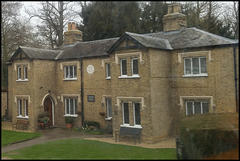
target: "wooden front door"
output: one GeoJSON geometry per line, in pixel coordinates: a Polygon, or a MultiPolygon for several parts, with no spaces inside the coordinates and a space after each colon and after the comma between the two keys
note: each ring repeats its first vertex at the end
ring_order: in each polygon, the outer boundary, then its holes
{"type": "Polygon", "coordinates": [[[52,122],[53,124],[52,119],[52,100],[48,97],[47,97],[44,102],[44,112],[48,112],[50,120],[50,124],[52,127],[52,122]]]}

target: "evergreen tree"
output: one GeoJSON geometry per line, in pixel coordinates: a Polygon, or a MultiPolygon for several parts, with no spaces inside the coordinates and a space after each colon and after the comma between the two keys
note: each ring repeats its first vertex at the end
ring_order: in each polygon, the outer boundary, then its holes
{"type": "Polygon", "coordinates": [[[140,30],[139,21],[140,13],[141,13],[137,2],[92,2],[92,3],[85,4],[87,3],[82,3],[82,10],[80,14],[83,20],[83,25],[80,26],[80,29],[83,33],[83,41],[96,40],[100,39],[116,37],[120,36],[125,32],[127,31],[132,32],[139,32],[140,30]]]}
{"type": "Polygon", "coordinates": [[[164,1],[153,1],[146,3],[146,2],[142,4],[141,22],[141,33],[146,33],[163,31],[163,23],[162,18],[163,20],[163,16],[167,14],[168,7],[166,2],[164,1]]]}

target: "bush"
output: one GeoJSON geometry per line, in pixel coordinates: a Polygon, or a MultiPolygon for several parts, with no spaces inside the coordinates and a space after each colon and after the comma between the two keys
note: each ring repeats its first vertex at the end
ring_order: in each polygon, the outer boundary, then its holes
{"type": "Polygon", "coordinates": [[[100,123],[95,121],[85,121],[83,125],[84,129],[85,128],[92,126],[93,126],[99,129],[100,127],[100,123]]]}
{"type": "Polygon", "coordinates": [[[74,118],[69,116],[65,117],[65,123],[70,124],[72,124],[74,120],[74,118]]]}
{"type": "Polygon", "coordinates": [[[48,119],[49,119],[49,115],[48,112],[43,112],[38,115],[38,122],[48,121],[47,120],[49,121],[48,119]],[[48,118],[48,119],[47,118],[48,118]]]}

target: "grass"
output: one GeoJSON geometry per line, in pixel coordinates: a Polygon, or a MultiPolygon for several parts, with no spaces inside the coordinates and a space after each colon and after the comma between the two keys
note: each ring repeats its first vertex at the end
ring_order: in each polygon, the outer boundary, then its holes
{"type": "Polygon", "coordinates": [[[22,141],[24,140],[33,138],[38,137],[42,134],[38,133],[34,133],[24,132],[19,132],[7,130],[3,130],[1,131],[2,135],[1,140],[1,145],[4,146],[15,142],[22,141]]]}
{"type": "Polygon", "coordinates": [[[5,153],[2,155],[15,159],[139,159],[143,160],[150,159],[176,159],[176,149],[172,148],[160,149],[152,149],[139,147],[135,146],[131,146],[116,144],[112,144],[98,141],[79,139],[67,139],[61,140],[53,141],[42,144],[40,144],[25,148],[15,151],[5,153]]]}

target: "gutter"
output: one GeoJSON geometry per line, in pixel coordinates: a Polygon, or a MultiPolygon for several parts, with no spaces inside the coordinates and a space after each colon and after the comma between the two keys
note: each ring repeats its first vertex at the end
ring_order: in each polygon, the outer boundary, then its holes
{"type": "Polygon", "coordinates": [[[236,46],[233,47],[233,51],[234,65],[234,78],[235,88],[235,92],[236,106],[236,112],[239,113],[239,106],[238,99],[238,95],[237,88],[238,90],[237,85],[237,70],[236,55],[236,46]]]}
{"type": "Polygon", "coordinates": [[[84,121],[84,107],[83,109],[84,105],[84,95],[83,80],[83,63],[82,65],[83,62],[81,58],[80,60],[80,69],[81,75],[80,73],[81,77],[81,111],[82,125],[83,127],[84,121]]]}

